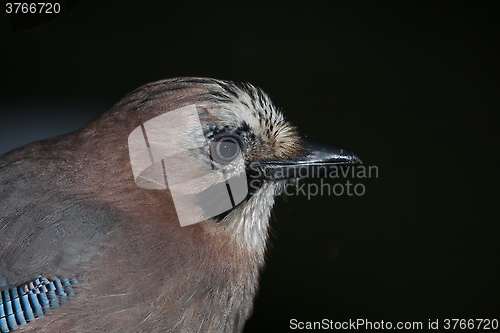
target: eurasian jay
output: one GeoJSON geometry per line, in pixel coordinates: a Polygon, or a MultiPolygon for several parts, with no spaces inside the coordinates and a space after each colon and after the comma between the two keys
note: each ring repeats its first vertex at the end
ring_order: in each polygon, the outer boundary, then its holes
{"type": "Polygon", "coordinates": [[[285,186],[298,177],[325,176],[333,168],[362,162],[355,154],[345,149],[312,141],[301,136],[296,128],[289,124],[263,91],[251,85],[205,78],[176,78],[148,84],[132,92],[99,118],[76,132],[27,145],[0,156],[0,332],[22,331],[67,332],[241,332],[251,313],[265,254],[270,216],[276,194],[285,186]]]}

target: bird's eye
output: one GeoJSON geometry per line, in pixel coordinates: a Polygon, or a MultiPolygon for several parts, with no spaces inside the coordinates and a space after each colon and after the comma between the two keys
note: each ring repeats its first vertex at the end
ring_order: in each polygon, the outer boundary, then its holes
{"type": "Polygon", "coordinates": [[[234,137],[230,136],[223,136],[219,138],[212,141],[211,148],[211,152],[212,158],[216,161],[220,163],[228,163],[235,159],[239,154],[241,149],[239,140],[234,137]]]}

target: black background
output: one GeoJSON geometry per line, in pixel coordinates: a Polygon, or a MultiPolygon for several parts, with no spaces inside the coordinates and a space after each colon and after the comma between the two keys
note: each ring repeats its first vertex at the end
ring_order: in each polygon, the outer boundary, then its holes
{"type": "Polygon", "coordinates": [[[444,318],[500,318],[499,229],[498,198],[498,135],[500,72],[498,5],[494,2],[320,2],[187,2],[180,4],[139,1],[80,1],[71,11],[47,23],[14,33],[4,12],[0,16],[0,153],[26,143],[74,130],[101,114],[127,93],[145,83],[178,76],[198,76],[249,82],[264,89],[292,122],[311,137],[350,148],[360,155],[366,165],[378,166],[379,178],[350,180],[365,185],[364,196],[295,196],[277,200],[267,267],[262,277],[253,317],[248,321],[245,332],[288,332],[290,321],[367,319],[373,321],[423,321],[440,319],[441,328],[444,318]]]}

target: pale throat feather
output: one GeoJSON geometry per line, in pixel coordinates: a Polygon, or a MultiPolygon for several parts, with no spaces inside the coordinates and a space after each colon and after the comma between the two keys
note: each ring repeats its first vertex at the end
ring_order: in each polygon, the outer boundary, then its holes
{"type": "Polygon", "coordinates": [[[275,199],[275,195],[282,184],[278,182],[271,182],[269,183],[264,183],[262,187],[246,202],[242,204],[224,218],[224,223],[226,223],[225,231],[229,233],[240,247],[245,248],[251,253],[259,264],[259,266],[264,263],[264,257],[269,231],[270,218],[275,199]]]}

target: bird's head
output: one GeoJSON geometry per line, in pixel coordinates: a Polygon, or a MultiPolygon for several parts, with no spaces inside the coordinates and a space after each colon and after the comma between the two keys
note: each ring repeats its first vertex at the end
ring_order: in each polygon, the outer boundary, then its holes
{"type": "Polygon", "coordinates": [[[211,79],[195,78],[179,78],[154,83],[141,87],[123,99],[107,116],[112,127],[118,122],[129,128],[128,147],[131,165],[136,187],[151,189],[168,189],[171,193],[180,225],[184,226],[200,222],[211,232],[219,234],[228,234],[236,243],[261,257],[264,253],[270,217],[275,195],[289,182],[299,178],[323,176],[333,168],[362,162],[357,156],[346,149],[313,141],[300,135],[298,129],[290,124],[263,91],[251,85],[211,79]]]}

